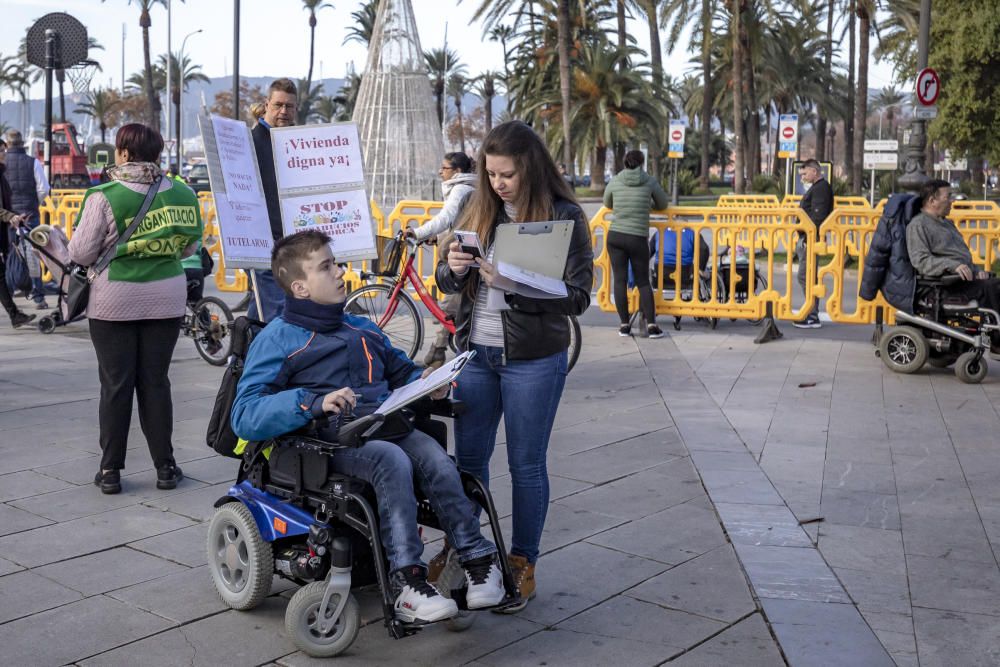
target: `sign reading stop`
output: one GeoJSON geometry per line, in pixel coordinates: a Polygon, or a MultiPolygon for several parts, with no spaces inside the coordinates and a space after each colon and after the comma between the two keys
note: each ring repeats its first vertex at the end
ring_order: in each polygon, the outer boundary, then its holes
{"type": "Polygon", "coordinates": [[[682,120],[670,120],[668,135],[669,139],[668,154],[668,158],[683,158],[685,141],[686,126],[682,120]]]}
{"type": "Polygon", "coordinates": [[[921,70],[918,74],[916,82],[916,95],[920,104],[924,106],[933,106],[939,96],[941,87],[939,77],[935,70],[931,68],[926,68],[921,70]]]}

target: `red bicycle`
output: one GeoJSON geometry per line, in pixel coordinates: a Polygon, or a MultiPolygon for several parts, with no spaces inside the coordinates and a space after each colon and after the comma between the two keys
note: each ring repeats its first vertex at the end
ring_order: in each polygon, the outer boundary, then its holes
{"type": "MultiPolygon", "coordinates": [[[[369,318],[385,333],[394,346],[404,351],[410,359],[414,359],[422,347],[424,334],[423,318],[416,303],[404,287],[409,283],[430,315],[449,332],[449,347],[456,352],[455,339],[455,325],[451,316],[445,313],[428,291],[414,265],[417,251],[424,242],[409,238],[401,230],[393,237],[377,236],[378,260],[372,263],[372,272],[361,271],[360,276],[367,284],[349,293],[345,303],[345,311],[350,314],[369,318]],[[368,282],[381,277],[382,283],[368,282]]],[[[572,369],[580,355],[581,328],[575,317],[569,316],[570,330],[570,345],[568,351],[568,369],[572,369]]]]}

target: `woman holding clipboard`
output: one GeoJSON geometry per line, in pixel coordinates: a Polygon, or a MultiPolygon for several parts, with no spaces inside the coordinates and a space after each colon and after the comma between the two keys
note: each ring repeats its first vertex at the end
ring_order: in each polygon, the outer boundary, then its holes
{"type": "MultiPolygon", "coordinates": [[[[567,315],[580,316],[589,306],[593,277],[593,254],[587,220],[539,136],[524,122],[513,121],[498,125],[486,136],[478,158],[478,186],[465,208],[458,228],[476,233],[485,257],[479,257],[457,241],[451,243],[436,270],[437,285],[444,293],[461,295],[456,320],[458,348],[478,353],[465,367],[454,394],[468,409],[455,422],[456,455],[459,467],[488,483],[489,465],[501,416],[504,420],[513,493],[513,509],[510,563],[524,603],[511,611],[520,611],[535,594],[535,566],[549,498],[546,454],[552,427],[565,382],[570,335],[567,315]],[[568,296],[549,299],[538,299],[504,293],[505,310],[487,308],[488,292],[499,276],[493,264],[495,232],[500,224],[569,220],[574,223],[563,277],[568,296]]],[[[446,561],[448,545],[431,564],[432,572],[446,561]]]]}

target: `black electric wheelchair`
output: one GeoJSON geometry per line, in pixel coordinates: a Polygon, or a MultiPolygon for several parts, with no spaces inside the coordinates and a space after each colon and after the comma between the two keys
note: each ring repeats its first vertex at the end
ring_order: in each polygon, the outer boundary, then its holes
{"type": "MultiPolygon", "coordinates": [[[[325,462],[337,448],[361,446],[369,437],[380,437],[385,417],[377,414],[355,417],[345,414],[337,432],[337,442],[324,441],[315,435],[328,424],[314,422],[301,431],[264,442],[247,444],[236,482],[215,504],[216,511],[209,524],[207,540],[208,564],[215,587],[225,604],[236,610],[251,610],[270,594],[274,574],[301,585],[288,603],[284,627],[299,649],[314,657],[333,657],[352,645],[361,627],[361,611],[351,589],[374,585],[379,590],[383,622],[390,636],[398,639],[417,633],[425,624],[403,622],[394,615],[394,595],[389,582],[388,565],[381,542],[375,494],[371,486],[357,478],[328,472],[325,462]],[[281,470],[269,467],[268,448],[282,448],[281,470]]],[[[460,476],[467,496],[483,509],[491,529],[506,594],[494,610],[517,605],[521,599],[514,585],[495,506],[486,485],[463,471],[460,476]]],[[[418,401],[406,418],[418,429],[447,445],[447,426],[441,419],[459,415],[462,405],[452,400],[418,401]]],[[[436,583],[440,593],[455,600],[460,615],[444,622],[448,630],[466,630],[474,619],[465,602],[466,580],[456,558],[450,560],[436,583]]],[[[428,502],[417,491],[419,525],[441,528],[428,502]]],[[[245,318],[238,318],[235,345],[249,347],[249,337],[244,337],[245,318]]]]}
{"type": "Polygon", "coordinates": [[[990,350],[991,334],[1000,331],[1000,316],[996,311],[980,307],[977,302],[948,296],[946,288],[961,281],[957,274],[937,278],[918,277],[913,313],[895,310],[896,325],[882,331],[880,325],[875,332],[876,354],[890,370],[900,373],[915,373],[927,363],[937,368],[946,368],[953,365],[957,378],[964,383],[975,384],[981,382],[986,376],[989,369],[983,355],[990,350]]]}

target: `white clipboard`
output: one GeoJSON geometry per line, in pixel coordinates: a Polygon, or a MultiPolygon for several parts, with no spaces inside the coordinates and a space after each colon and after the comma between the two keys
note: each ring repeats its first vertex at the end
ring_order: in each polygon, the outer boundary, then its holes
{"type": "Polygon", "coordinates": [[[525,223],[506,223],[497,226],[495,239],[494,264],[502,262],[551,279],[563,280],[574,225],[574,221],[548,221],[525,223]]]}
{"type": "Polygon", "coordinates": [[[459,375],[466,365],[476,354],[475,349],[461,354],[451,361],[446,363],[425,378],[418,379],[393,391],[387,399],[376,409],[375,413],[387,415],[400,409],[450,383],[459,375]]]}

